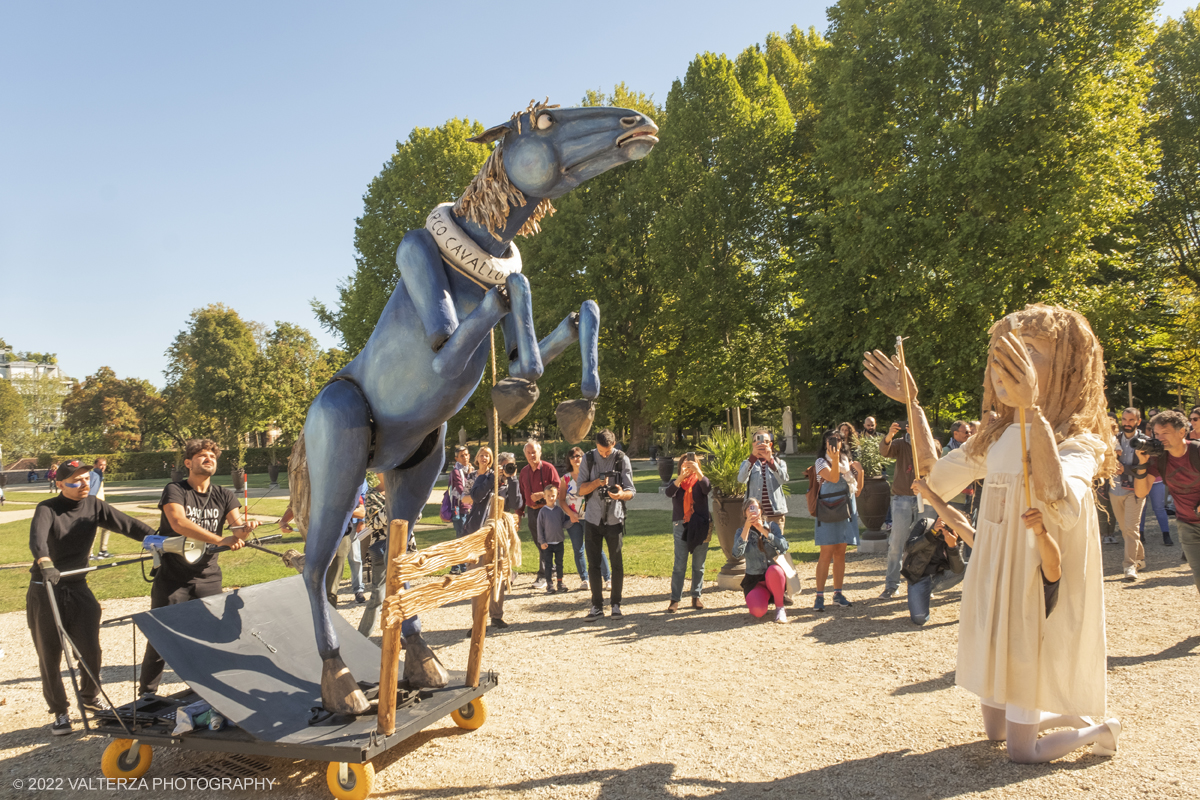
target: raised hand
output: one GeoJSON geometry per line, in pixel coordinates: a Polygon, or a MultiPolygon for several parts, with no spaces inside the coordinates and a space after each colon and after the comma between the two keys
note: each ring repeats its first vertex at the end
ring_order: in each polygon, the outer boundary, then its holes
{"type": "Polygon", "coordinates": [[[909,389],[910,398],[906,398],[904,386],[901,382],[899,360],[894,357],[889,357],[878,349],[864,353],[864,376],[881,392],[890,398],[903,404],[908,399],[917,400],[918,390],[910,371],[905,370],[909,389]]]}
{"type": "Polygon", "coordinates": [[[1015,332],[1009,332],[998,338],[989,355],[988,366],[994,383],[1006,397],[1002,398],[1009,406],[1028,409],[1036,405],[1038,397],[1038,386],[1037,373],[1024,344],[1015,332]]]}

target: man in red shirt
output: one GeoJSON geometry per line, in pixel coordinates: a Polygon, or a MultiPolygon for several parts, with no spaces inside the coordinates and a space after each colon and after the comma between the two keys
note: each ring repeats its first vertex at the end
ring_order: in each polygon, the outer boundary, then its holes
{"type": "Polygon", "coordinates": [[[1197,589],[1200,590],[1200,441],[1186,439],[1187,425],[1185,417],[1180,412],[1166,411],[1153,417],[1149,423],[1156,437],[1164,445],[1165,455],[1154,457],[1140,450],[1136,451],[1137,465],[1134,469],[1134,490],[1137,498],[1148,496],[1156,476],[1162,478],[1175,501],[1177,527],[1183,552],[1192,570],[1197,589]]]}
{"type": "MultiPolygon", "coordinates": [[[[554,466],[541,460],[541,445],[531,438],[524,447],[524,453],[528,465],[522,469],[519,478],[519,486],[525,502],[525,518],[529,527],[531,537],[536,543],[538,514],[546,504],[544,494],[545,487],[558,484],[559,476],[554,466]]],[[[534,585],[535,589],[546,588],[546,577],[539,563],[539,571],[534,585]]]]}

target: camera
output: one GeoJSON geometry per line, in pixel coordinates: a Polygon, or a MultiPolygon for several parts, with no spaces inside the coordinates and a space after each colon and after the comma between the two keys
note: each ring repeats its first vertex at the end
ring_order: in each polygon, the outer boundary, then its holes
{"type": "Polygon", "coordinates": [[[509,463],[505,464],[503,468],[505,474],[511,476],[515,475],[517,472],[517,466],[514,461],[509,463]]]}
{"type": "Polygon", "coordinates": [[[1151,456],[1161,456],[1165,451],[1164,445],[1160,440],[1151,438],[1138,431],[1134,435],[1129,441],[1130,446],[1137,451],[1145,453],[1151,456]]]}
{"type": "Polygon", "coordinates": [[[596,494],[605,499],[610,499],[610,493],[615,493],[621,491],[619,481],[621,473],[615,470],[610,470],[599,474],[597,478],[601,477],[606,478],[606,483],[596,489],[596,494]]]}

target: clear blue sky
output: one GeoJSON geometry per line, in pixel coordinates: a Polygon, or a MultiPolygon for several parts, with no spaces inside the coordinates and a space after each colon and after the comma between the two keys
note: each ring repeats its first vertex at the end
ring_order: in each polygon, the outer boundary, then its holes
{"type": "MultiPolygon", "coordinates": [[[[460,115],[494,125],[534,97],[574,105],[589,88],[609,90],[620,80],[661,100],[699,51],[735,53],[793,25],[825,29],[825,2],[767,0],[613,3],[352,2],[65,3],[41,0],[0,7],[0,336],[16,349],[56,352],[66,373],[80,380],[103,365],[163,385],[164,352],[194,308],[221,301],[252,321],[291,321],[311,329],[327,347],[336,342],[313,318],[308,301],[335,302],[337,284],[354,269],[353,230],[367,184],[409,130],[460,115]]],[[[1189,3],[1166,0],[1162,13],[1175,16],[1189,3]]]]}

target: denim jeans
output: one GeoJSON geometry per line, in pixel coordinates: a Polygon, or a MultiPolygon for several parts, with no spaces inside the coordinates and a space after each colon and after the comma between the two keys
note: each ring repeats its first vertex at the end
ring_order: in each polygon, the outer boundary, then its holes
{"type": "Polygon", "coordinates": [[[909,584],[906,598],[911,621],[917,625],[923,625],[929,620],[931,596],[934,591],[939,592],[951,588],[961,582],[965,574],[947,570],[934,575],[929,575],[914,583],[909,584]]]}
{"type": "MultiPolygon", "coordinates": [[[[671,582],[671,593],[670,602],[675,603],[679,602],[681,598],[689,553],[687,542],[683,535],[683,521],[674,522],[674,563],[671,582]]],[[[690,596],[698,599],[701,595],[708,544],[703,542],[690,552],[692,559],[691,587],[690,596]]]]}
{"type": "MultiPolygon", "coordinates": [[[[588,564],[584,544],[584,522],[582,521],[570,525],[568,531],[571,541],[574,559],[580,579],[584,582],[588,582],[588,564]]],[[[610,581],[611,573],[607,554],[601,553],[601,573],[604,581],[610,581]]]]}
{"type": "MultiPolygon", "coordinates": [[[[386,537],[375,544],[372,548],[368,548],[367,557],[372,559],[372,579],[367,603],[357,630],[364,636],[368,637],[372,635],[386,589],[386,556],[388,544],[386,537]]],[[[422,628],[419,617],[415,616],[404,619],[401,628],[401,636],[405,637],[421,632],[422,628]]],[[[409,540],[410,545],[415,545],[415,534],[410,528],[409,540]]],[[[402,585],[406,589],[410,587],[407,582],[402,585]]]]}
{"type": "Polygon", "coordinates": [[[918,514],[915,496],[903,496],[893,495],[890,506],[893,522],[888,538],[888,553],[886,573],[886,590],[897,590],[901,580],[901,571],[904,547],[913,526],[919,517],[933,518],[937,515],[927,503],[923,513],[918,514]]]}

